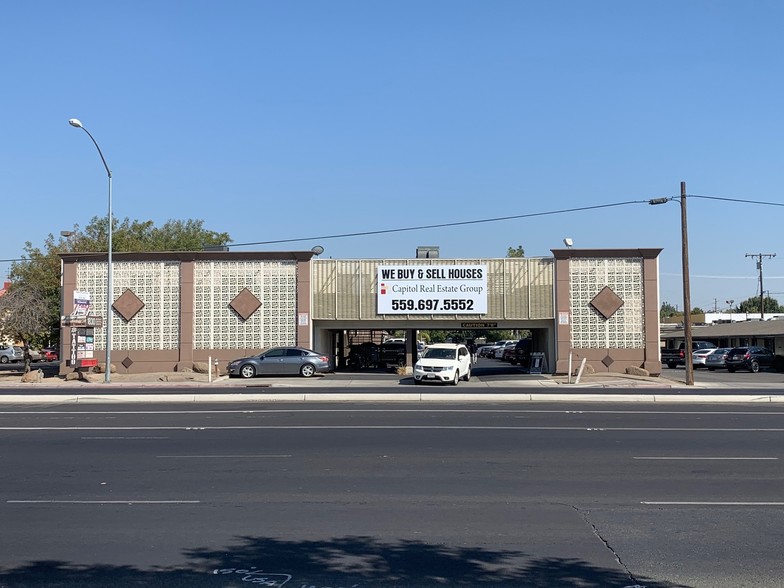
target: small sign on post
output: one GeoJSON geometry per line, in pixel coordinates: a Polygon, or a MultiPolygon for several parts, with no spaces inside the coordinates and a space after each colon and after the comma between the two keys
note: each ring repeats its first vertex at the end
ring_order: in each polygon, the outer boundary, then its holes
{"type": "Polygon", "coordinates": [[[542,352],[532,352],[530,355],[530,362],[529,373],[534,374],[541,374],[545,363],[545,354],[542,352]]]}

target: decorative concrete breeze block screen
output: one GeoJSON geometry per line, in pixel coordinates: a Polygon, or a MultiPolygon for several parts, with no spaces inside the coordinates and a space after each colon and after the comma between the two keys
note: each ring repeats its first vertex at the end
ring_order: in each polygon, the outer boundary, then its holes
{"type": "Polygon", "coordinates": [[[625,349],[639,349],[644,347],[644,289],[643,260],[635,258],[621,259],[608,259],[572,258],[569,265],[570,279],[570,301],[572,320],[572,348],[625,349]],[[607,320],[589,304],[605,286],[610,287],[614,293],[623,300],[623,305],[607,320]]]}
{"type": "MultiPolygon", "coordinates": [[[[128,322],[115,312],[111,312],[113,349],[140,350],[177,349],[179,345],[179,327],[180,275],[178,262],[115,262],[113,264],[112,304],[129,288],[143,303],[144,307],[128,322]]],[[[103,262],[78,262],[76,273],[76,290],[89,292],[91,297],[91,313],[106,317],[106,295],[107,264],[103,262]]],[[[106,349],[105,328],[95,329],[95,349],[106,349]]]]}
{"type": "Polygon", "coordinates": [[[194,349],[262,349],[275,346],[295,345],[296,341],[296,298],[297,294],[296,271],[296,261],[273,261],[222,262],[216,261],[196,262],[194,270],[194,349]],[[246,287],[263,305],[245,320],[230,307],[230,303],[246,287]]]}

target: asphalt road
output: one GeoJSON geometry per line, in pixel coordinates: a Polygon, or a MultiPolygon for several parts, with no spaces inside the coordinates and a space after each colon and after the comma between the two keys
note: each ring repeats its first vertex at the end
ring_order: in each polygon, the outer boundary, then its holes
{"type": "Polygon", "coordinates": [[[784,524],[784,412],[774,405],[558,404],[491,405],[263,404],[193,406],[149,403],[142,406],[88,405],[5,407],[0,412],[0,586],[283,586],[300,588],[473,586],[692,587],[783,586],[781,547],[784,524]]]}

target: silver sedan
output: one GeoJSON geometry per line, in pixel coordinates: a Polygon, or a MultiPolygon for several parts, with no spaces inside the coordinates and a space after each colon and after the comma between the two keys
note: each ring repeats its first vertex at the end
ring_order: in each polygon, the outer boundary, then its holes
{"type": "Polygon", "coordinates": [[[268,350],[258,355],[234,360],[229,363],[227,369],[229,376],[237,376],[245,378],[252,378],[258,375],[300,375],[304,377],[310,377],[317,373],[325,373],[330,371],[331,364],[328,356],[309,349],[298,347],[276,347],[268,350]]]}

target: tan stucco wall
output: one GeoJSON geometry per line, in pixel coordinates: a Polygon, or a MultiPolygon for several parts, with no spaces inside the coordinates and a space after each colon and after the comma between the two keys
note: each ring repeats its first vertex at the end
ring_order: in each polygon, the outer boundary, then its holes
{"type": "Polygon", "coordinates": [[[659,333],[658,257],[662,249],[636,249],[596,250],[560,249],[553,251],[555,258],[556,310],[557,356],[556,373],[567,374],[569,369],[569,356],[572,355],[572,369],[576,370],[583,358],[598,373],[624,373],[627,367],[639,367],[645,369],[652,375],[661,375],[659,333]],[[611,259],[616,258],[642,258],[644,306],[643,310],[645,337],[643,347],[639,349],[588,348],[572,348],[572,321],[573,311],[571,307],[570,286],[570,261],[575,258],[611,259]],[[562,316],[568,317],[568,324],[564,324],[558,319],[562,316]]]}

